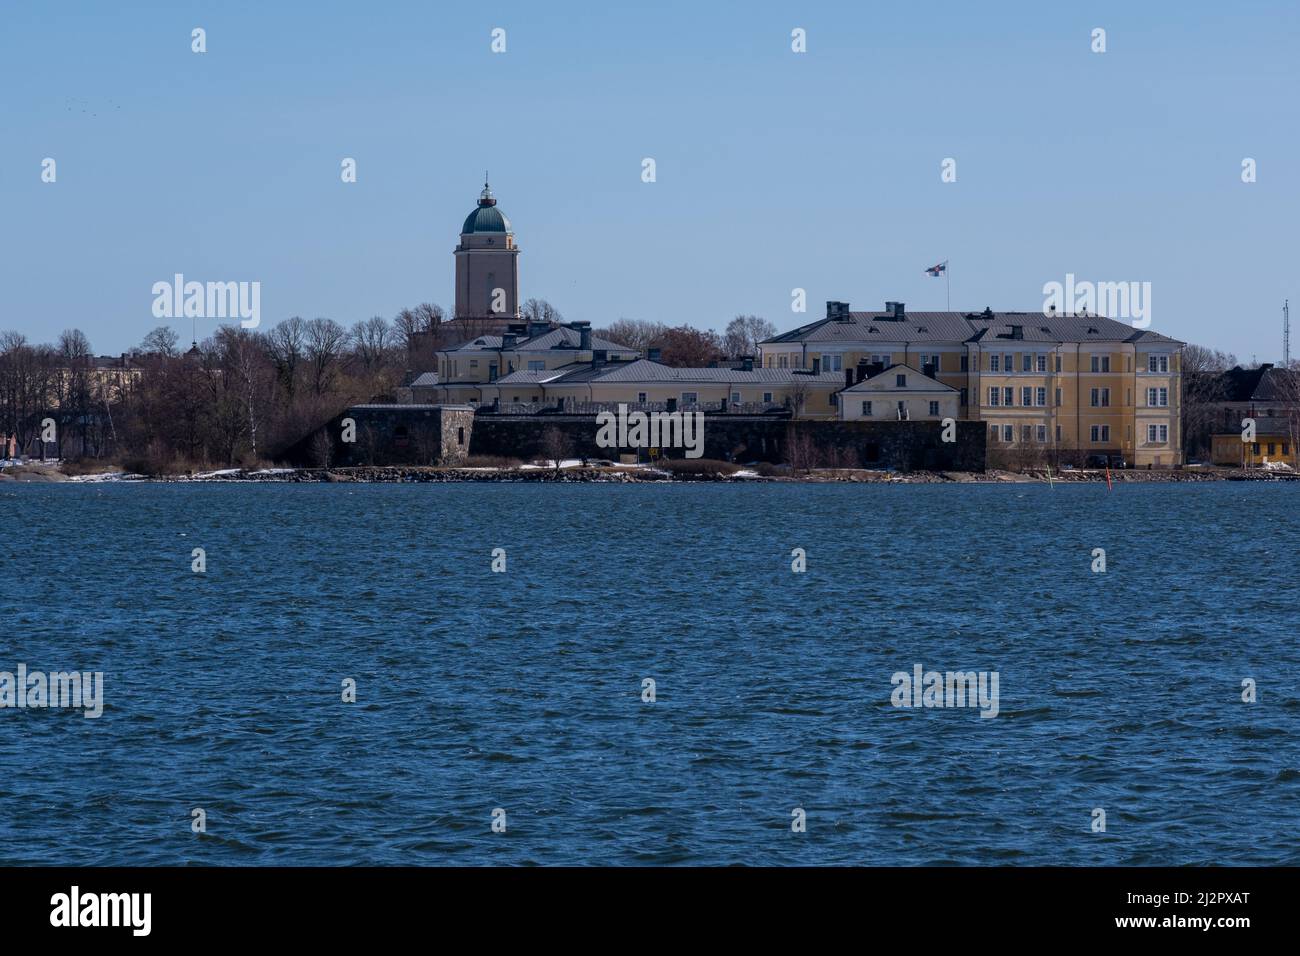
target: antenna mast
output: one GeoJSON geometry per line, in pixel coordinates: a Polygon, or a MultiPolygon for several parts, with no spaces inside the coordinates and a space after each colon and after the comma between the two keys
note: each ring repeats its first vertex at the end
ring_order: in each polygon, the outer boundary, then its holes
{"type": "Polygon", "coordinates": [[[1283,315],[1283,367],[1288,368],[1290,364],[1289,343],[1290,334],[1289,317],[1289,300],[1284,300],[1283,315]]]}

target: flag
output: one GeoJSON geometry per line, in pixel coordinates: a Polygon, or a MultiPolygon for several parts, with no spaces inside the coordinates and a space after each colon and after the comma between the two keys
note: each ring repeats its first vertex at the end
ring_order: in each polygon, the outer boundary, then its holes
{"type": "Polygon", "coordinates": [[[943,276],[946,272],[948,264],[947,260],[944,261],[925,270],[926,274],[932,277],[938,277],[943,276]]]}

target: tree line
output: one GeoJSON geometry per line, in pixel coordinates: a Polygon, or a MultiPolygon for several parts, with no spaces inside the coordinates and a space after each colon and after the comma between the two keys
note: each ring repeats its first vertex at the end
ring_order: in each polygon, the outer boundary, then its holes
{"type": "MultiPolygon", "coordinates": [[[[390,400],[408,371],[418,373],[436,369],[431,352],[456,345],[465,336],[440,305],[424,303],[398,312],[391,321],[377,315],[346,327],[331,319],[292,317],[262,331],[227,324],[185,350],[177,331],[166,325],[153,330],[123,356],[97,357],[86,334],[76,328],[61,333],[54,343],[33,343],[17,331],[0,332],[0,436],[15,436],[20,455],[113,461],[141,471],[183,470],[211,466],[253,466],[275,460],[283,451],[354,403],[390,400]]],[[[724,334],[624,319],[597,333],[632,348],[660,347],[665,363],[701,366],[726,357],[754,354],[756,343],[775,332],[771,324],[752,316],[737,316],[724,334]]],[[[564,317],[545,299],[529,299],[520,308],[525,321],[559,323],[564,317]]]]}
{"type": "Polygon", "coordinates": [[[355,402],[387,400],[406,372],[409,341],[440,323],[443,313],[437,305],[426,304],[402,311],[391,321],[378,315],[346,327],[331,319],[291,317],[264,331],[227,325],[183,351],[177,331],[167,326],[156,328],[124,356],[97,359],[85,334],[75,329],[63,332],[55,344],[33,343],[17,332],[0,332],[0,434],[16,436],[19,453],[77,459],[132,460],[144,470],[211,465],[251,465],[274,459],[278,453],[355,402]]]}

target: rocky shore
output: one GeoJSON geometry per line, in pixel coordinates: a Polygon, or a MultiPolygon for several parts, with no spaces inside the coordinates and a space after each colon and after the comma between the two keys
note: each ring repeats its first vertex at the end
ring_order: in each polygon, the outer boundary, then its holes
{"type": "MultiPolygon", "coordinates": [[[[114,472],[69,476],[48,464],[27,464],[0,471],[0,482],[143,482],[166,483],[203,482],[330,483],[490,482],[633,483],[658,482],[714,482],[905,483],[926,484],[949,483],[1102,483],[1108,479],[1104,470],[1068,469],[1060,472],[1032,471],[1022,473],[994,470],[981,473],[920,471],[904,473],[858,469],[818,469],[803,474],[775,468],[735,468],[695,471],[675,471],[652,467],[567,467],[557,470],[547,467],[493,468],[394,466],[369,466],[338,468],[229,469],[180,475],[146,476],[114,472]]],[[[1198,468],[1174,470],[1120,470],[1109,473],[1112,483],[1239,481],[1300,481],[1300,475],[1290,472],[1198,468]]]]}

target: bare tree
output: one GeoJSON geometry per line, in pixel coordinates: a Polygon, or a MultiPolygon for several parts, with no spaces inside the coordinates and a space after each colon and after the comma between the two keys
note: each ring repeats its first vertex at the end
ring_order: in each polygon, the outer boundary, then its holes
{"type": "Polygon", "coordinates": [[[644,355],[646,350],[662,338],[668,327],[660,323],[634,319],[621,318],[605,328],[595,330],[596,335],[621,345],[638,350],[644,355]]]}
{"type": "Polygon", "coordinates": [[[1300,461],[1300,360],[1292,360],[1288,367],[1271,370],[1270,375],[1275,396],[1282,406],[1281,410],[1286,422],[1286,431],[1290,455],[1296,456],[1300,461]]]}
{"type": "Polygon", "coordinates": [[[1188,344],[1181,351],[1181,371],[1182,393],[1180,401],[1181,427],[1184,449],[1186,453],[1203,454],[1209,450],[1213,431],[1222,423],[1218,421],[1220,405],[1226,397],[1226,383],[1223,373],[1237,364],[1235,356],[1194,344],[1188,344]]]}
{"type": "Polygon", "coordinates": [[[767,320],[753,315],[737,315],[726,327],[723,337],[723,346],[730,359],[756,355],[758,351],[758,343],[776,335],[776,326],[767,320]]]}
{"type": "Polygon", "coordinates": [[[552,461],[557,475],[561,472],[561,462],[572,454],[572,443],[564,431],[553,425],[547,427],[543,432],[540,439],[540,445],[543,457],[552,461]]]}
{"type": "Polygon", "coordinates": [[[165,356],[171,358],[179,355],[179,334],[169,326],[159,326],[147,334],[135,351],[137,354],[165,356]]]}
{"type": "Polygon", "coordinates": [[[353,325],[350,335],[350,343],[354,354],[367,375],[373,375],[386,360],[396,341],[396,332],[383,317],[377,315],[367,320],[359,321],[353,325]]]}
{"type": "Polygon", "coordinates": [[[793,416],[798,418],[802,413],[812,392],[810,383],[796,376],[792,380],[787,390],[787,400],[792,410],[793,416]]]}
{"type": "Polygon", "coordinates": [[[306,351],[307,323],[301,317],[295,316],[278,323],[265,337],[267,351],[275,366],[280,382],[291,402],[296,390],[298,371],[306,351]]]}
{"type": "Polygon", "coordinates": [[[820,455],[816,445],[810,435],[802,429],[795,429],[792,425],[791,436],[787,443],[786,452],[787,462],[793,470],[807,472],[818,466],[820,462],[820,455]]]}
{"type": "Polygon", "coordinates": [[[224,363],[231,373],[234,387],[246,421],[252,459],[256,461],[259,455],[258,446],[259,417],[265,385],[264,346],[258,333],[237,326],[223,326],[218,333],[218,340],[224,351],[224,363]]]}
{"type": "Polygon", "coordinates": [[[339,362],[348,339],[347,332],[335,321],[325,318],[316,318],[307,323],[305,355],[311,375],[313,393],[319,397],[332,390],[339,371],[339,362]]]}
{"type": "Polygon", "coordinates": [[[545,299],[530,298],[521,306],[521,314],[523,318],[531,322],[543,322],[557,324],[563,322],[563,315],[545,299]]]}
{"type": "Polygon", "coordinates": [[[63,439],[66,431],[80,436],[80,454],[84,456],[87,452],[88,431],[91,401],[91,384],[94,356],[88,339],[79,329],[71,329],[60,333],[57,348],[61,371],[57,380],[59,392],[59,416],[58,443],[59,455],[63,456],[63,439]]]}

